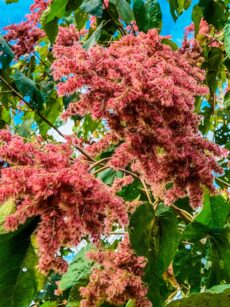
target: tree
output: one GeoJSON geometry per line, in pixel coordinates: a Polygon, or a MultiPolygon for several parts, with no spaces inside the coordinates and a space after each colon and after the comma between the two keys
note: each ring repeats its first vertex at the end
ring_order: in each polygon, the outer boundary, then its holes
{"type": "MultiPolygon", "coordinates": [[[[160,35],[162,20],[161,7],[157,0],[112,0],[108,1],[66,0],[35,0],[24,22],[7,26],[4,37],[0,37],[0,159],[1,163],[0,196],[0,306],[26,307],[31,306],[156,306],[197,306],[203,303],[229,307],[230,269],[230,255],[229,226],[230,205],[228,200],[229,182],[228,158],[229,140],[229,110],[230,32],[228,0],[200,0],[192,9],[192,24],[186,28],[182,46],[178,46],[171,39],[160,35]],[[65,135],[65,125],[71,126],[72,135],[65,135]]],[[[191,1],[169,1],[171,14],[175,21],[191,5],[191,1]]]]}

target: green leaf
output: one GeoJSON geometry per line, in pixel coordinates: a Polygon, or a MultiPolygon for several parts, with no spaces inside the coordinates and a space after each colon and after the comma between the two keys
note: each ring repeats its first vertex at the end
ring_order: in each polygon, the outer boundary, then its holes
{"type": "Polygon", "coordinates": [[[228,289],[227,289],[221,293],[216,294],[207,292],[203,293],[199,293],[191,295],[190,297],[179,300],[177,300],[167,305],[169,307],[188,307],[209,306],[218,307],[216,306],[225,307],[229,307],[230,305],[230,290],[228,289]]]}
{"type": "Polygon", "coordinates": [[[83,48],[87,50],[91,48],[100,38],[101,30],[103,26],[103,22],[101,22],[99,26],[96,29],[91,35],[87,41],[83,44],[83,48]]]}
{"type": "Polygon", "coordinates": [[[148,295],[150,300],[153,302],[153,306],[162,306],[162,299],[161,295],[160,284],[163,283],[162,274],[166,271],[176,252],[179,241],[179,234],[177,228],[177,219],[173,212],[167,207],[162,205],[155,218],[153,207],[148,202],[138,207],[130,219],[129,230],[131,244],[137,255],[146,257],[149,260],[145,269],[144,281],[148,283],[149,291],[148,295]]]}
{"type": "Polygon", "coordinates": [[[58,19],[66,17],[70,15],[74,10],[78,9],[82,2],[82,0],[53,0],[50,5],[43,13],[40,19],[42,25],[47,34],[48,37],[52,44],[54,42],[57,34],[58,28],[58,19]],[[52,30],[52,26],[53,28],[53,33],[52,30]]]}
{"type": "Polygon", "coordinates": [[[68,0],[53,0],[51,3],[51,4],[45,12],[44,10],[43,16],[42,14],[41,20],[43,20],[43,22],[48,23],[52,21],[57,18],[61,18],[61,17],[65,16],[66,10],[66,6],[68,2],[68,0]]]}
{"type": "Polygon", "coordinates": [[[150,30],[148,29],[156,28],[160,30],[162,25],[162,15],[160,6],[157,0],[147,0],[145,5],[146,9],[147,25],[146,31],[150,30]]]}
{"type": "Polygon", "coordinates": [[[212,196],[211,197],[206,193],[204,200],[202,211],[198,215],[193,222],[186,227],[183,233],[183,240],[192,240],[196,241],[199,240],[205,236],[211,231],[218,231],[219,229],[223,229],[227,221],[229,215],[230,209],[230,204],[225,200],[223,196],[220,195],[212,196]]]}
{"type": "Polygon", "coordinates": [[[87,21],[89,16],[88,17],[88,13],[86,13],[79,9],[75,10],[74,14],[76,25],[79,32],[85,25],[87,21]]]}
{"type": "Polygon", "coordinates": [[[192,1],[190,0],[168,0],[170,7],[170,11],[172,16],[175,22],[177,20],[179,16],[183,13],[184,10],[188,9],[191,4],[192,1]]]}
{"type": "Polygon", "coordinates": [[[125,307],[135,307],[136,305],[134,300],[130,299],[127,303],[125,307]]]}
{"type": "Polygon", "coordinates": [[[39,306],[44,307],[58,307],[58,302],[54,301],[47,301],[41,305],[39,306]]]}
{"type": "Polygon", "coordinates": [[[230,205],[224,198],[223,196],[219,195],[213,196],[209,196],[207,193],[204,198],[203,208],[201,212],[196,218],[195,220],[200,223],[209,227],[209,228],[214,230],[223,228],[227,221],[229,215],[230,205]]]}
{"type": "Polygon", "coordinates": [[[210,0],[200,0],[198,4],[199,6],[202,10],[204,19],[210,24],[211,24],[216,27],[217,30],[221,30],[224,26],[229,16],[228,10],[224,3],[222,1],[210,0]]]}
{"type": "Polygon", "coordinates": [[[228,56],[229,58],[230,56],[230,18],[224,28],[224,45],[226,53],[228,56]]]}
{"type": "MultiPolygon", "coordinates": [[[[157,214],[157,219],[159,226],[159,246],[158,261],[158,265],[159,273],[161,274],[165,272],[168,268],[170,264],[176,253],[179,243],[180,235],[178,229],[178,223],[177,218],[173,212],[167,207],[165,207],[166,210],[161,212],[158,216],[157,214]]],[[[162,206],[163,208],[163,204],[160,204],[159,207],[162,206]]]]}
{"type": "Polygon", "coordinates": [[[159,284],[160,283],[159,278],[157,263],[157,255],[159,250],[158,245],[157,235],[158,229],[154,222],[155,222],[155,217],[153,207],[149,203],[145,203],[137,208],[133,214],[130,219],[129,230],[130,239],[132,247],[135,251],[138,256],[143,256],[147,258],[148,262],[145,269],[145,274],[143,279],[148,285],[149,289],[148,296],[151,301],[155,304],[160,307],[162,304],[162,300],[160,295],[159,284]]]}
{"type": "Polygon", "coordinates": [[[140,31],[144,31],[145,30],[146,22],[146,13],[144,1],[140,0],[134,0],[133,3],[133,9],[136,22],[140,31]]]}
{"type": "Polygon", "coordinates": [[[19,1],[17,0],[5,0],[5,3],[8,4],[15,3],[19,1]]]}
{"type": "Polygon", "coordinates": [[[92,249],[91,245],[81,249],[79,253],[78,252],[74,260],[69,264],[68,270],[65,274],[64,273],[60,282],[60,287],[63,291],[64,290],[71,288],[74,286],[81,287],[79,286],[84,286],[88,283],[88,279],[93,265],[93,261],[89,260],[86,255],[87,252],[92,249]]]}
{"type": "Polygon", "coordinates": [[[175,277],[179,284],[183,284],[190,287],[190,292],[199,292],[201,288],[201,281],[204,277],[205,269],[205,264],[201,259],[205,259],[205,245],[199,241],[194,244],[186,243],[182,239],[182,241],[174,258],[173,263],[173,270],[175,277]]]}
{"type": "Polygon", "coordinates": [[[37,272],[36,274],[35,267],[37,264],[37,257],[30,242],[30,236],[34,229],[34,223],[32,223],[26,228],[22,228],[17,232],[0,235],[0,307],[28,307],[32,301],[38,289],[37,272]]]}
{"type": "Polygon", "coordinates": [[[230,91],[229,91],[225,94],[224,99],[224,108],[228,110],[229,108],[230,110],[230,91]]]}
{"type": "Polygon", "coordinates": [[[41,110],[43,105],[44,100],[43,96],[35,84],[34,81],[25,76],[23,73],[18,70],[16,70],[15,75],[14,73],[13,78],[15,82],[17,88],[24,98],[25,97],[29,97],[30,99],[29,104],[36,110],[41,110]]]}
{"type": "Polygon", "coordinates": [[[67,307],[80,307],[80,302],[82,299],[82,298],[79,291],[79,287],[77,286],[73,286],[70,291],[69,297],[68,298],[68,302],[66,306],[67,307]]]}
{"type": "Polygon", "coordinates": [[[222,60],[222,51],[220,48],[212,47],[208,50],[208,54],[206,58],[206,62],[204,64],[204,68],[207,68],[208,72],[207,71],[206,79],[210,89],[211,94],[213,95],[216,91],[218,83],[216,82],[218,81],[217,78],[222,60]]]}
{"type": "Polygon", "coordinates": [[[196,5],[193,7],[192,16],[192,20],[194,24],[195,28],[195,36],[196,36],[199,30],[200,22],[203,16],[203,14],[202,9],[198,6],[200,5],[196,5]]]}
{"type": "Polygon", "coordinates": [[[148,258],[151,251],[151,242],[152,230],[154,223],[155,218],[154,213],[152,206],[148,203],[145,203],[137,208],[131,217],[129,227],[130,239],[132,243],[132,246],[137,254],[137,255],[144,256],[148,258]]]}
{"type": "Polygon", "coordinates": [[[230,283],[230,261],[229,263],[230,255],[230,225],[227,225],[224,230],[220,231],[211,232],[210,237],[211,249],[210,254],[210,258],[207,260],[212,263],[210,270],[209,278],[207,287],[210,287],[215,285],[219,283],[230,283]]]}
{"type": "Polygon", "coordinates": [[[162,15],[161,11],[160,6],[157,0],[149,0],[145,2],[141,0],[134,0],[133,4],[133,8],[135,19],[140,31],[147,32],[149,29],[156,28],[160,29],[161,27],[162,19],[162,15]]]}
{"type": "Polygon", "coordinates": [[[5,233],[6,232],[4,228],[4,222],[7,216],[8,216],[14,212],[15,212],[16,207],[15,202],[13,198],[9,198],[9,199],[0,205],[0,235],[5,233]]]}
{"type": "Polygon", "coordinates": [[[14,54],[10,48],[7,42],[6,42],[2,36],[0,36],[0,69],[6,69],[10,64],[14,57],[14,54]]]}
{"type": "Polygon", "coordinates": [[[126,23],[130,23],[133,19],[134,21],[134,15],[132,10],[129,4],[126,0],[110,0],[110,3],[113,3],[115,5],[119,15],[126,23]]]}
{"type": "Polygon", "coordinates": [[[99,18],[103,17],[102,16],[103,10],[103,1],[101,0],[84,0],[79,8],[83,11],[99,18]]]}
{"type": "Polygon", "coordinates": [[[227,289],[230,289],[230,284],[221,284],[223,285],[218,285],[214,286],[211,288],[206,290],[206,292],[217,293],[221,293],[227,289]]]}
{"type": "Polygon", "coordinates": [[[178,50],[179,49],[176,43],[169,39],[164,38],[160,41],[164,44],[170,46],[172,50],[178,50]]]}
{"type": "Polygon", "coordinates": [[[47,23],[45,23],[43,27],[46,33],[48,38],[52,45],[55,41],[56,37],[58,33],[58,19],[56,16],[53,20],[47,23]]]}

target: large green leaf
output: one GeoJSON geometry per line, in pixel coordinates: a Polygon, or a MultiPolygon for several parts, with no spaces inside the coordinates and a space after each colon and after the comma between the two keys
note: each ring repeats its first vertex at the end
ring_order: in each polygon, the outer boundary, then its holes
{"type": "Polygon", "coordinates": [[[68,270],[65,274],[64,273],[60,282],[60,287],[63,291],[64,290],[71,288],[74,286],[80,287],[81,286],[85,286],[88,282],[89,276],[93,265],[93,261],[89,260],[86,255],[89,250],[92,249],[90,245],[86,247],[81,249],[77,254],[73,261],[69,264],[68,270]]]}
{"type": "Polygon", "coordinates": [[[88,13],[83,12],[83,11],[78,8],[79,9],[75,10],[74,15],[77,28],[79,31],[84,27],[88,19],[89,18],[88,13]]]}
{"type": "Polygon", "coordinates": [[[177,20],[179,16],[183,13],[184,10],[188,9],[192,1],[190,0],[168,0],[170,7],[170,11],[172,16],[175,22],[177,20]]]}
{"type": "Polygon", "coordinates": [[[157,236],[158,228],[155,224],[155,217],[153,207],[148,203],[146,203],[140,206],[139,206],[131,217],[129,227],[129,231],[131,244],[137,255],[144,256],[148,259],[148,263],[146,267],[145,272],[144,281],[148,283],[149,291],[148,296],[151,301],[155,304],[160,307],[162,304],[162,300],[160,295],[159,284],[160,283],[157,265],[157,255],[159,250],[157,236]]]}
{"type": "Polygon", "coordinates": [[[133,9],[136,22],[140,31],[144,31],[145,30],[146,22],[146,13],[144,1],[140,0],[134,0],[133,3],[133,9]]]}
{"type": "Polygon", "coordinates": [[[207,193],[204,198],[203,209],[198,215],[193,222],[186,227],[183,233],[183,240],[192,240],[196,241],[199,240],[205,236],[211,231],[214,232],[223,229],[227,221],[229,215],[230,209],[230,204],[225,200],[223,196],[219,195],[213,196],[210,197],[207,193]]]}
{"type": "Polygon", "coordinates": [[[47,35],[47,36],[51,43],[54,43],[57,35],[58,33],[58,19],[56,16],[54,19],[47,23],[46,24],[45,22],[43,27],[47,35]]]}
{"type": "Polygon", "coordinates": [[[10,48],[8,44],[1,35],[0,37],[0,69],[6,69],[10,64],[14,57],[14,54],[10,48]]]}
{"type": "Polygon", "coordinates": [[[61,18],[68,16],[81,5],[82,1],[83,0],[53,0],[50,5],[43,13],[40,20],[44,28],[51,43],[53,43],[56,37],[58,29],[58,20],[61,18]]]}
{"type": "Polygon", "coordinates": [[[79,8],[85,12],[95,16],[99,18],[102,17],[103,9],[103,1],[101,0],[84,0],[79,8]]]}
{"type": "Polygon", "coordinates": [[[209,86],[211,94],[215,94],[217,87],[217,77],[221,66],[222,58],[222,50],[219,48],[213,47],[208,49],[208,54],[207,52],[206,60],[204,64],[204,69],[205,67],[208,71],[206,77],[207,82],[209,86]]]}
{"type": "Polygon", "coordinates": [[[25,76],[23,73],[18,70],[16,70],[15,75],[14,73],[13,78],[15,82],[17,88],[24,98],[29,97],[29,102],[33,109],[37,110],[41,110],[43,105],[44,99],[42,94],[38,89],[34,81],[25,76]]]}
{"type": "Polygon", "coordinates": [[[136,22],[140,31],[146,32],[150,29],[155,28],[161,29],[162,16],[160,6],[157,0],[149,0],[145,2],[146,1],[140,0],[134,0],[133,5],[134,17],[135,15],[136,22]]]}
{"type": "Polygon", "coordinates": [[[38,290],[39,284],[38,276],[35,267],[37,264],[37,257],[30,242],[30,236],[34,229],[34,224],[32,223],[27,227],[16,232],[0,235],[0,307],[28,307],[32,301],[35,295],[38,290]]]}
{"type": "Polygon", "coordinates": [[[115,5],[119,15],[126,23],[130,23],[133,19],[134,21],[134,15],[132,10],[130,6],[126,0],[110,0],[110,3],[113,3],[115,5]]]}
{"type": "Polygon", "coordinates": [[[49,23],[50,22],[56,18],[60,18],[64,16],[65,16],[66,10],[66,6],[68,2],[68,0],[53,0],[51,4],[46,11],[44,11],[42,18],[41,16],[42,20],[44,18],[45,23],[49,23]],[[44,17],[45,15],[45,19],[44,17]]]}
{"type": "Polygon", "coordinates": [[[161,274],[165,272],[169,266],[176,253],[179,243],[180,235],[178,229],[178,221],[176,215],[167,207],[163,206],[163,204],[160,204],[158,210],[156,214],[156,219],[159,225],[159,246],[158,261],[158,265],[159,273],[161,274]]]}
{"type": "Polygon", "coordinates": [[[137,208],[133,215],[131,216],[129,229],[131,244],[137,255],[144,256],[149,260],[145,270],[144,281],[148,283],[149,289],[148,295],[154,306],[162,306],[162,301],[160,284],[163,283],[162,274],[166,271],[176,252],[179,240],[176,217],[169,209],[162,205],[156,216],[155,217],[153,207],[149,203],[145,203],[137,208]]]}
{"type": "Polygon", "coordinates": [[[199,30],[199,28],[200,22],[203,16],[203,14],[202,9],[198,6],[200,5],[196,5],[193,7],[192,16],[192,20],[194,24],[195,30],[195,36],[196,36],[199,30]]]}
{"type": "Polygon", "coordinates": [[[208,0],[200,0],[198,4],[201,9],[202,9],[204,18],[208,23],[214,25],[217,29],[218,30],[222,29],[224,27],[226,20],[228,16],[227,7],[223,2],[224,1],[208,0]]]}
{"type": "Polygon", "coordinates": [[[160,6],[158,1],[156,0],[147,0],[145,5],[146,9],[147,26],[146,31],[150,30],[148,29],[156,28],[160,30],[162,25],[162,15],[160,6]]]}

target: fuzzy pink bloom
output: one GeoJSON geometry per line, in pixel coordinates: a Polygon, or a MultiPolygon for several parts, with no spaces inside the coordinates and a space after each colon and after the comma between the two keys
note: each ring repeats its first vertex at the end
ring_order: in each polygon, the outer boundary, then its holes
{"type": "Polygon", "coordinates": [[[115,252],[110,250],[103,250],[89,253],[88,257],[98,263],[99,267],[94,268],[91,274],[89,284],[85,287],[80,287],[80,292],[83,299],[81,302],[81,307],[86,307],[97,306],[105,302],[115,305],[123,305],[130,299],[135,300],[135,306],[140,307],[151,307],[152,305],[150,301],[146,297],[148,290],[146,286],[141,279],[143,275],[146,264],[146,258],[136,256],[131,249],[128,237],[127,235],[119,245],[118,248],[115,252]]]}
{"type": "Polygon", "coordinates": [[[126,186],[132,183],[134,179],[133,178],[131,175],[127,175],[129,176],[126,176],[122,178],[115,178],[115,179],[112,186],[113,190],[116,192],[122,189],[122,187],[126,186]]]}
{"type": "Polygon", "coordinates": [[[201,186],[205,186],[214,192],[213,181],[213,171],[218,172],[222,171],[216,162],[216,158],[226,155],[226,151],[202,138],[198,129],[200,117],[194,113],[194,97],[208,94],[208,88],[202,84],[206,74],[196,64],[200,56],[198,45],[190,53],[182,50],[174,51],[168,46],[161,43],[161,39],[155,30],[151,30],[146,34],[140,32],[138,36],[128,35],[113,43],[107,49],[96,45],[88,51],[84,50],[77,40],[70,46],[56,44],[54,50],[56,60],[53,65],[53,76],[58,80],[65,76],[65,81],[59,82],[58,91],[60,95],[68,95],[84,88],[79,101],[71,104],[66,112],[65,117],[77,114],[84,115],[90,112],[94,118],[106,120],[111,132],[116,134],[119,140],[123,140],[111,158],[109,165],[115,169],[124,168],[129,165],[144,178],[150,186],[155,196],[160,196],[168,205],[187,194],[190,196],[190,202],[193,207],[200,206],[202,198],[201,186]],[[172,187],[166,190],[167,183],[171,183],[172,187]]]}
{"type": "Polygon", "coordinates": [[[26,15],[27,20],[18,24],[13,24],[5,27],[4,29],[8,33],[3,37],[9,42],[14,41],[11,47],[14,52],[17,59],[22,55],[29,54],[34,51],[34,47],[43,36],[45,36],[45,32],[38,27],[39,20],[43,12],[47,7],[50,1],[42,0],[36,0],[30,7],[30,14],[26,15]]]}
{"type": "Polygon", "coordinates": [[[62,246],[76,246],[82,238],[88,235],[93,240],[99,240],[101,235],[107,231],[110,231],[113,223],[118,222],[124,226],[128,220],[125,205],[120,197],[116,196],[112,189],[93,177],[88,171],[89,166],[87,162],[79,158],[73,161],[71,158],[72,152],[69,144],[42,144],[38,142],[32,143],[25,143],[21,137],[11,135],[8,131],[0,130],[0,160],[7,162],[9,166],[1,168],[0,187],[0,203],[10,197],[14,198],[17,205],[17,210],[5,220],[5,228],[10,231],[16,230],[20,224],[24,224],[29,217],[40,216],[40,222],[36,230],[40,258],[39,263],[40,270],[46,273],[51,269],[61,272],[66,270],[67,266],[63,259],[57,256],[57,253],[62,246]]]}

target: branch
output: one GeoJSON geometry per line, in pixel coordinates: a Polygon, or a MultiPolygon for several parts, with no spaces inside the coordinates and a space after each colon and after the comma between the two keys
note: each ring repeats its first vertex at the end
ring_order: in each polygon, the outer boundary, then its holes
{"type": "Polygon", "coordinates": [[[191,223],[193,220],[192,214],[191,216],[188,212],[187,212],[184,210],[179,208],[173,204],[171,204],[170,207],[183,218],[189,222],[191,223]]]}
{"type": "MultiPolygon", "coordinates": [[[[67,137],[56,127],[45,117],[40,113],[40,111],[34,109],[23,97],[17,90],[13,87],[1,76],[0,75],[0,80],[11,90],[14,95],[22,100],[32,111],[36,114],[46,123],[52,128],[62,137],[65,139],[67,137]]],[[[76,149],[84,155],[87,159],[91,161],[95,161],[92,157],[85,152],[82,148],[76,145],[75,144],[76,149]]]]}
{"type": "Polygon", "coordinates": [[[225,186],[230,187],[230,184],[223,180],[217,177],[215,177],[215,180],[220,182],[224,184],[225,186]]]}
{"type": "Polygon", "coordinates": [[[97,161],[90,166],[89,171],[93,170],[92,169],[106,161],[107,161],[111,158],[109,157],[105,158],[102,159],[97,161]]]}

